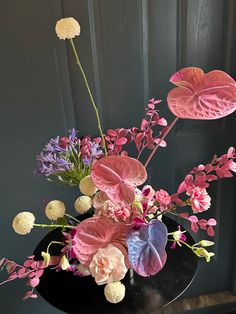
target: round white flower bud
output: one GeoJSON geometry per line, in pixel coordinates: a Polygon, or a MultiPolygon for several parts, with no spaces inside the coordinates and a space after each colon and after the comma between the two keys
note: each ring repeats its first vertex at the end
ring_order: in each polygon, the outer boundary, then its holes
{"type": "Polygon", "coordinates": [[[64,215],[66,210],[65,206],[63,202],[58,200],[53,200],[48,203],[45,209],[45,213],[48,219],[56,221],[58,218],[62,218],[64,215]]]}
{"type": "Polygon", "coordinates": [[[13,220],[12,226],[15,232],[19,234],[24,235],[30,233],[30,232],[33,227],[35,220],[35,216],[30,212],[28,212],[24,211],[26,212],[21,212],[17,214],[13,220]]]}
{"type": "Polygon", "coordinates": [[[79,188],[82,194],[89,196],[91,196],[96,193],[98,189],[97,188],[94,184],[90,176],[91,175],[89,175],[85,177],[81,179],[81,180],[79,184],[79,188]]]}
{"type": "Polygon", "coordinates": [[[76,199],[74,206],[76,211],[81,214],[83,214],[87,212],[92,206],[92,199],[88,196],[83,195],[76,199]]]}
{"type": "Polygon", "coordinates": [[[80,35],[80,26],[79,24],[74,18],[70,17],[68,18],[63,18],[58,21],[57,21],[55,29],[56,33],[59,38],[64,40],[67,39],[71,39],[75,37],[80,35]]]}
{"type": "Polygon", "coordinates": [[[112,303],[117,303],[123,300],[123,299],[125,295],[125,286],[120,282],[114,282],[106,285],[104,289],[104,293],[107,300],[108,301],[112,303]]]}

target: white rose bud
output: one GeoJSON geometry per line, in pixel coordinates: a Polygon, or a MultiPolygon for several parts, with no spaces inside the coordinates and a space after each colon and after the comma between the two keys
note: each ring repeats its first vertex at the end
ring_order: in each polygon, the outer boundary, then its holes
{"type": "Polygon", "coordinates": [[[125,286],[120,282],[114,282],[106,285],[104,289],[104,293],[107,300],[108,301],[112,303],[117,303],[123,300],[123,299],[125,295],[125,286]]]}
{"type": "Polygon", "coordinates": [[[25,211],[26,212],[21,212],[15,216],[15,217],[13,221],[12,226],[15,232],[19,234],[24,235],[30,233],[30,232],[33,227],[35,221],[35,217],[31,212],[27,212],[25,211]]]}
{"type": "Polygon", "coordinates": [[[70,17],[68,18],[63,18],[58,21],[57,21],[55,29],[56,33],[59,38],[60,39],[64,40],[67,39],[71,39],[75,37],[80,35],[80,26],[79,24],[74,18],[70,17]]]}
{"type": "Polygon", "coordinates": [[[87,176],[81,179],[79,186],[81,193],[85,195],[90,196],[94,195],[97,191],[98,190],[96,186],[94,184],[90,176],[90,175],[87,176]]]}
{"type": "Polygon", "coordinates": [[[58,218],[62,218],[64,215],[66,210],[65,206],[63,202],[58,200],[53,200],[48,203],[45,209],[45,213],[48,219],[56,221],[58,218]]]}
{"type": "Polygon", "coordinates": [[[83,195],[76,199],[74,206],[76,211],[81,214],[83,214],[87,212],[92,206],[92,199],[88,196],[83,195]]]}

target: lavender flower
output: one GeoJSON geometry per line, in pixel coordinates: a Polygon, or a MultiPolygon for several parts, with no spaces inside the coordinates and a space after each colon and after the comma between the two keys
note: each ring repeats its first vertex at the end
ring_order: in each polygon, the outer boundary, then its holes
{"type": "Polygon", "coordinates": [[[91,166],[95,160],[99,158],[103,153],[99,144],[101,140],[99,138],[92,140],[90,136],[87,136],[82,139],[77,138],[76,134],[77,132],[74,128],[69,131],[69,137],[57,137],[52,139],[46,144],[44,148],[36,158],[37,163],[37,167],[34,173],[40,175],[45,175],[50,182],[55,180],[61,183],[72,185],[77,185],[83,177],[87,176],[91,170],[91,166]]]}

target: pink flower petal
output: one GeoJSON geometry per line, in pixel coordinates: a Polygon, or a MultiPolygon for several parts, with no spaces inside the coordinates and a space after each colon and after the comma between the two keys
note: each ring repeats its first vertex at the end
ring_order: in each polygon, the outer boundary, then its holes
{"type": "Polygon", "coordinates": [[[94,255],[100,247],[105,247],[109,244],[114,244],[112,245],[120,244],[125,247],[126,243],[126,239],[127,227],[124,223],[115,223],[110,219],[105,217],[95,216],[82,221],[76,228],[76,233],[74,239],[75,243],[72,248],[73,253],[79,260],[83,265],[88,266],[92,259],[94,255]]]}
{"type": "Polygon", "coordinates": [[[236,85],[234,80],[226,73],[218,70],[212,71],[206,74],[199,68],[190,67],[182,69],[176,73],[169,80],[178,87],[171,90],[168,95],[167,100],[169,108],[174,115],[180,118],[187,119],[209,120],[218,119],[233,113],[236,109],[236,85]]]}
{"type": "Polygon", "coordinates": [[[112,201],[117,203],[126,204],[133,203],[135,196],[134,188],[142,184],[146,181],[147,175],[146,170],[141,162],[133,158],[125,156],[109,156],[101,159],[97,161],[94,165],[91,173],[91,177],[94,183],[100,190],[105,192],[112,201]]]}

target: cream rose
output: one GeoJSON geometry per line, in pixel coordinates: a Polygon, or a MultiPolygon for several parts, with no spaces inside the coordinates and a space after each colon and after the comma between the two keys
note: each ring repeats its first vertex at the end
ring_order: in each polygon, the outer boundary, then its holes
{"type": "Polygon", "coordinates": [[[101,285],[114,282],[119,281],[124,278],[127,271],[127,266],[126,268],[124,256],[121,251],[111,244],[110,243],[107,247],[98,249],[97,253],[94,256],[89,266],[90,271],[92,276],[94,277],[97,284],[101,285]]]}

